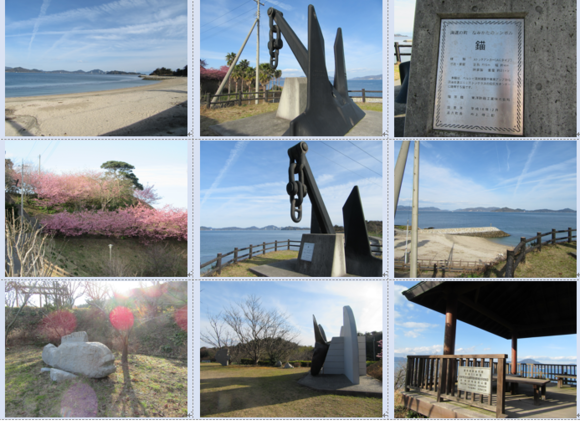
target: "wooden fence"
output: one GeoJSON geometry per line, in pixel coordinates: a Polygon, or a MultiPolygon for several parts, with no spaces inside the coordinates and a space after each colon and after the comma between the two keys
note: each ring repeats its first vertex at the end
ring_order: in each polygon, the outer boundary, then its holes
{"type": "Polygon", "coordinates": [[[241,106],[243,102],[255,102],[256,99],[261,100],[267,103],[275,103],[279,102],[282,92],[278,90],[263,90],[265,91],[251,92],[238,92],[234,93],[217,95],[209,93],[202,96],[202,104],[209,108],[213,105],[222,105],[222,107],[234,106],[235,105],[241,106]],[[218,101],[212,101],[217,96],[218,101]],[[223,98],[227,100],[219,100],[223,98]]]}
{"type": "MultiPolygon", "coordinates": [[[[437,277],[439,273],[440,277],[445,277],[447,273],[449,275],[458,274],[481,273],[492,263],[485,263],[477,261],[459,261],[437,260],[417,260],[417,269],[418,277],[422,276],[425,274],[431,277],[437,277]]],[[[395,259],[394,265],[397,270],[410,270],[410,262],[405,263],[403,259],[395,259]]]]}
{"type": "Polygon", "coordinates": [[[200,269],[204,269],[206,267],[216,263],[208,272],[203,275],[204,276],[216,273],[220,274],[222,269],[229,264],[235,264],[242,260],[251,258],[256,255],[265,254],[268,250],[275,252],[283,248],[287,250],[300,247],[300,241],[293,241],[289,239],[284,241],[276,241],[268,243],[264,242],[258,245],[250,245],[249,247],[241,248],[234,248],[234,250],[227,253],[226,254],[218,253],[216,258],[201,264],[200,269]],[[224,259],[233,255],[233,258],[225,262],[224,259]],[[240,253],[247,250],[248,252],[240,256],[240,253]]]}
{"type": "MultiPolygon", "coordinates": [[[[361,93],[361,99],[362,103],[366,103],[367,99],[371,102],[372,102],[377,99],[381,99],[382,102],[382,91],[378,91],[368,90],[364,89],[356,90],[348,90],[348,93],[361,93]],[[381,93],[381,96],[367,96],[367,93],[381,93]]],[[[353,100],[356,99],[358,100],[359,96],[354,96],[349,94],[349,95],[353,100]]]]}
{"type": "Polygon", "coordinates": [[[412,45],[408,44],[400,44],[399,42],[395,42],[395,57],[396,55],[397,64],[401,63],[401,57],[404,56],[411,56],[411,52],[401,52],[400,49],[403,48],[412,48],[412,45]]]}
{"type": "Polygon", "coordinates": [[[407,356],[407,368],[405,378],[405,392],[411,389],[432,394],[436,397],[436,402],[447,400],[494,411],[497,418],[505,416],[505,392],[506,362],[507,354],[497,355],[444,355],[422,356],[407,356]],[[458,366],[473,366],[485,368],[491,368],[491,378],[496,377],[497,383],[494,397],[493,384],[490,394],[478,394],[466,391],[459,391],[457,383],[458,366]]]}
{"type": "MultiPolygon", "coordinates": [[[[526,378],[536,378],[549,379],[554,382],[557,382],[556,375],[571,375],[571,379],[576,380],[577,373],[577,369],[576,365],[548,364],[536,364],[518,363],[516,374],[526,378]]],[[[508,365],[508,374],[512,374],[511,367],[511,362],[508,365]]]]}
{"type": "Polygon", "coordinates": [[[574,240],[576,240],[576,235],[571,234],[577,230],[575,229],[569,228],[566,230],[560,230],[552,229],[552,232],[542,233],[538,232],[536,237],[529,238],[521,237],[520,243],[512,250],[507,250],[507,257],[505,277],[514,277],[515,271],[517,267],[521,262],[525,263],[526,254],[535,250],[541,251],[542,246],[550,244],[553,245],[564,242],[570,243],[574,240]],[[566,233],[566,236],[558,238],[555,236],[560,233],[566,233]],[[549,235],[552,237],[542,243],[542,238],[549,235]],[[526,244],[531,243],[529,247],[526,244]]]}

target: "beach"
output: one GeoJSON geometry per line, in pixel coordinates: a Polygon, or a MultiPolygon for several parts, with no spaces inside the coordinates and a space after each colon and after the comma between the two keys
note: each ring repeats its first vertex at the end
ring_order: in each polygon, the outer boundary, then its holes
{"type": "MultiPolygon", "coordinates": [[[[452,261],[480,261],[484,263],[506,258],[506,251],[512,247],[493,242],[488,239],[480,237],[439,234],[423,234],[419,233],[418,254],[418,260],[448,260],[450,255],[451,250],[453,247],[452,261]]],[[[405,231],[397,231],[394,239],[395,253],[395,258],[400,258],[404,256],[405,250],[405,231]]],[[[411,248],[410,232],[409,231],[408,247],[409,253],[411,248]]]]}
{"type": "Polygon", "coordinates": [[[58,95],[5,98],[5,136],[10,137],[42,136],[49,137],[61,136],[72,137],[113,136],[187,136],[187,78],[183,77],[170,78],[151,85],[104,91],[58,95]]]}

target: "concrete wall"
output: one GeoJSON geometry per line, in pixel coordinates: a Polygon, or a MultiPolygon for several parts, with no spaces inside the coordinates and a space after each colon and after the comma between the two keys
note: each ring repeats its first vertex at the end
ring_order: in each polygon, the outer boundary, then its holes
{"type": "Polygon", "coordinates": [[[344,373],[349,380],[354,384],[359,384],[360,380],[359,373],[359,351],[356,324],[352,310],[349,306],[344,306],[343,308],[344,334],[344,361],[345,369],[344,373]]]}
{"type": "Polygon", "coordinates": [[[287,78],[285,79],[281,97],[276,116],[288,120],[292,120],[305,111],[307,104],[307,77],[301,77],[299,78],[287,78]]]}
{"type": "Polygon", "coordinates": [[[433,124],[440,28],[441,19],[524,18],[524,137],[575,137],[576,131],[576,0],[488,0],[484,1],[468,0],[417,0],[416,6],[408,99],[405,124],[405,137],[489,137],[497,135],[480,133],[434,130],[433,124]]]}

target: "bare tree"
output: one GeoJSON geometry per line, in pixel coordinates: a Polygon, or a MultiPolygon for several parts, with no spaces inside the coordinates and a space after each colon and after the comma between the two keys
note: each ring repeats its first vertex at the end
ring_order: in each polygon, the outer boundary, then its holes
{"type": "Polygon", "coordinates": [[[201,340],[213,347],[220,349],[224,347],[230,347],[234,344],[230,329],[227,328],[227,325],[223,318],[221,313],[217,315],[208,315],[208,319],[211,330],[207,331],[202,331],[200,335],[201,340]]]}
{"type": "Polygon", "coordinates": [[[93,281],[89,282],[85,282],[85,292],[87,299],[87,304],[95,307],[102,311],[105,311],[105,306],[107,302],[111,297],[112,293],[111,289],[109,285],[105,283],[97,281],[93,281]]]}
{"type": "Polygon", "coordinates": [[[27,283],[7,282],[5,286],[5,345],[6,343],[10,332],[15,325],[22,311],[27,304],[34,293],[38,283],[27,283]]]}
{"type": "Polygon", "coordinates": [[[283,341],[292,342],[297,338],[288,322],[288,316],[274,310],[268,311],[262,306],[260,298],[254,295],[250,295],[244,302],[239,302],[236,306],[230,305],[230,307],[224,311],[223,316],[224,320],[229,326],[235,334],[239,343],[245,347],[255,364],[269,351],[273,352],[273,345],[283,341]]]}
{"type": "Polygon", "coordinates": [[[11,214],[11,218],[7,217],[5,220],[5,242],[6,246],[5,277],[50,277],[52,273],[50,265],[45,259],[48,235],[42,233],[42,228],[33,226],[25,219],[21,217],[16,218],[15,214],[11,214]]]}

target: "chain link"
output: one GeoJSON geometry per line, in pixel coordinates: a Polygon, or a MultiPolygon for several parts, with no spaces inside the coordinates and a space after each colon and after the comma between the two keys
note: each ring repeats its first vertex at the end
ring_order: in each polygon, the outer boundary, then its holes
{"type": "Polygon", "coordinates": [[[302,218],[302,204],[305,196],[307,196],[307,187],[304,183],[304,178],[303,165],[298,161],[295,162],[290,158],[289,173],[289,182],[287,186],[287,192],[290,197],[291,209],[291,219],[296,223],[300,222],[302,218]],[[295,175],[299,174],[298,181],[295,180],[295,175]]]}
{"type": "Polygon", "coordinates": [[[279,50],[283,45],[281,37],[281,33],[280,28],[276,25],[274,23],[272,14],[270,14],[269,19],[270,28],[268,45],[270,57],[270,65],[273,70],[276,70],[278,65],[278,58],[279,50]],[[276,34],[276,37],[273,35],[276,34]]]}

